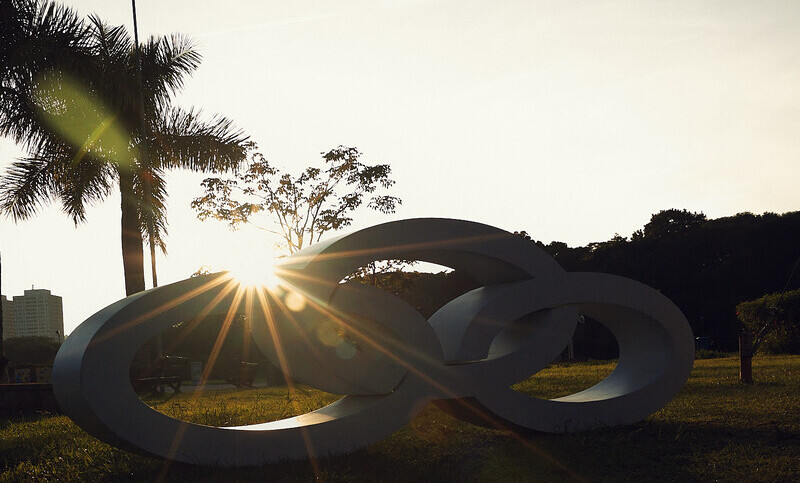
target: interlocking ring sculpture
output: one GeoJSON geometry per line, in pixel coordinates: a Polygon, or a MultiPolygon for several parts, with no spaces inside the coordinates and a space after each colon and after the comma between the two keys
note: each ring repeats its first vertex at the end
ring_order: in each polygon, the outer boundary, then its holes
{"type": "Polygon", "coordinates": [[[693,365],[694,345],[691,330],[681,311],[658,291],[630,279],[599,273],[568,273],[533,243],[488,225],[449,219],[412,219],[379,225],[316,244],[286,259],[280,268],[286,289],[256,292],[257,302],[248,305],[227,274],[214,274],[190,279],[136,294],[114,303],[89,318],[67,338],[57,356],[53,376],[54,392],[63,411],[85,430],[100,439],[122,448],[184,462],[236,466],[349,452],[386,437],[409,422],[431,400],[456,417],[487,426],[561,433],[632,423],[641,420],[668,402],[683,386],[693,365]],[[236,427],[212,427],[175,420],[152,409],[138,398],[130,382],[129,368],[135,353],[148,339],[180,320],[246,311],[251,321],[253,338],[263,353],[293,379],[345,397],[337,402],[307,414],[273,422],[236,427]],[[619,358],[616,368],[605,380],[581,392],[551,400],[529,397],[509,387],[537,372],[559,355],[572,335],[580,312],[603,323],[618,340],[619,358]],[[351,272],[373,261],[388,259],[420,260],[448,266],[466,274],[484,285],[450,301],[427,320],[403,300],[369,286],[341,282],[351,272]],[[296,297],[299,292],[306,303],[288,308],[284,297],[296,297]]]}

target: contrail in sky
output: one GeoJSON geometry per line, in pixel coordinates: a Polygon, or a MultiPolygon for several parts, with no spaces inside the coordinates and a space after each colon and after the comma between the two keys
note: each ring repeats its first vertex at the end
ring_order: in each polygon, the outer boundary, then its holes
{"type": "Polygon", "coordinates": [[[263,27],[288,25],[316,21],[332,17],[334,14],[327,13],[308,16],[296,17],[270,21],[239,27],[198,34],[196,36],[197,38],[208,37],[258,29],[263,27]]]}

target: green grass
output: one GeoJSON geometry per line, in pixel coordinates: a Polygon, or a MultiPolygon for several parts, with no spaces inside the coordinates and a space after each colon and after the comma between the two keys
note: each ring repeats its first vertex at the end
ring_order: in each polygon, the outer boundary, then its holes
{"type": "Polygon", "coordinates": [[[286,386],[239,390],[233,389],[206,391],[200,398],[188,393],[144,396],[144,401],[157,410],[171,417],[194,423],[215,426],[234,426],[271,421],[307,413],[336,401],[340,396],[319,391],[312,388],[298,385],[289,397],[286,386]]]}
{"type": "MultiPolygon", "coordinates": [[[[739,384],[736,358],[699,359],[685,388],[673,401],[641,423],[625,427],[568,435],[538,434],[519,436],[468,425],[430,406],[405,428],[382,441],[350,455],[322,459],[314,463],[294,462],[235,470],[170,464],[117,450],[90,437],[64,416],[43,415],[32,418],[0,421],[0,480],[7,481],[307,481],[317,478],[321,481],[538,481],[568,480],[587,481],[796,481],[800,480],[800,356],[758,356],[753,360],[755,385],[739,384]]],[[[333,396],[310,389],[295,394],[288,402],[285,387],[211,393],[194,402],[189,395],[147,400],[158,410],[181,419],[206,424],[231,425],[271,420],[314,409],[331,401],[333,396]]],[[[518,390],[545,397],[555,397],[591,386],[613,370],[611,362],[555,365],[514,387],[518,390]]]]}

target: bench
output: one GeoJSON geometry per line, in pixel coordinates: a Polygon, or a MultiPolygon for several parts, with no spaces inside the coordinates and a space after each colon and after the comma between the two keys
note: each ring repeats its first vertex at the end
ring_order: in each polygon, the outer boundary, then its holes
{"type": "Polygon", "coordinates": [[[154,367],[146,373],[155,375],[152,376],[136,378],[133,382],[134,389],[138,392],[148,390],[152,393],[159,393],[164,386],[170,387],[175,393],[181,393],[181,385],[188,370],[189,364],[189,358],[178,356],[163,356],[158,358],[154,367]]]}

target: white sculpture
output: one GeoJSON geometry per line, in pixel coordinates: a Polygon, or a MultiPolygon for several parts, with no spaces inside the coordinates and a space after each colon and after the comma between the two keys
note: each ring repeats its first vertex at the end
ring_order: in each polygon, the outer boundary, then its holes
{"type": "Polygon", "coordinates": [[[241,287],[226,273],[193,278],[130,296],[98,312],[78,327],[63,344],[56,359],[53,375],[54,392],[64,412],[86,431],[111,444],[135,451],[189,463],[239,466],[349,452],[383,438],[405,425],[430,400],[457,417],[484,426],[554,432],[568,432],[637,422],[664,405],[683,387],[693,364],[694,344],[690,327],[680,310],[656,290],[623,277],[596,273],[568,273],[536,245],[492,226],[450,219],[413,219],[382,224],[317,244],[284,260],[278,273],[285,283],[281,289],[250,291],[256,302],[250,316],[254,340],[265,355],[293,379],[345,397],[335,403],[299,417],[240,427],[210,427],[175,420],[153,410],[138,398],[130,383],[129,369],[133,356],[145,341],[178,321],[230,311],[246,311],[241,287]],[[582,312],[604,324],[618,340],[619,362],[607,379],[584,391],[554,400],[535,399],[509,388],[542,369],[564,349],[582,312]],[[388,259],[414,259],[450,266],[484,285],[451,301],[427,320],[401,299],[366,285],[340,283],[348,274],[371,261],[388,259]],[[287,303],[286,298],[300,294],[304,303],[287,303]]]}

